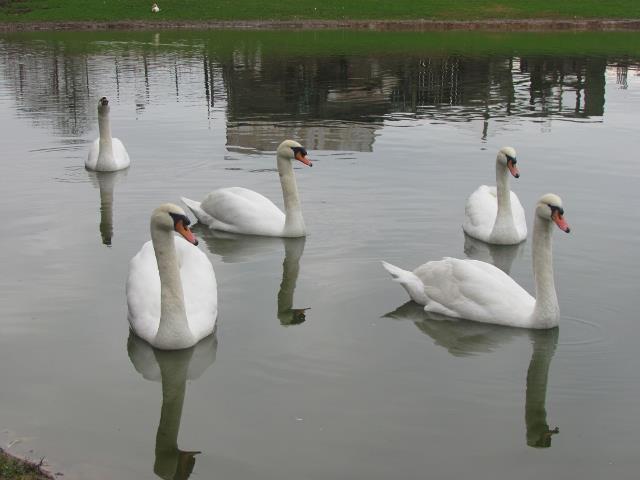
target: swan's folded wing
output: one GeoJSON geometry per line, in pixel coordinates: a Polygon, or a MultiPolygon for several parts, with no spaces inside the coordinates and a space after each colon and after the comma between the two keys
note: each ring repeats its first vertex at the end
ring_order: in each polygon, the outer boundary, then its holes
{"type": "Polygon", "coordinates": [[[140,337],[149,342],[154,339],[158,329],[160,314],[160,280],[154,251],[152,243],[148,240],[130,262],[126,286],[126,292],[128,308],[128,318],[132,328],[140,337]]]}
{"type": "Polygon", "coordinates": [[[85,161],[85,167],[90,170],[96,170],[97,162],[99,154],[99,138],[94,140],[94,141],[91,145],[87,158],[85,161]]]}
{"type": "Polygon", "coordinates": [[[191,244],[181,237],[176,236],[175,244],[180,264],[180,273],[189,328],[194,336],[199,340],[211,334],[214,329],[218,311],[217,306],[217,285],[213,267],[207,255],[197,247],[191,244]]]}
{"type": "Polygon", "coordinates": [[[463,230],[472,236],[483,240],[488,239],[494,226],[497,213],[496,187],[491,187],[483,185],[475,190],[468,198],[465,207],[465,219],[463,225],[463,230]]]}
{"type": "Polygon", "coordinates": [[[235,233],[239,233],[259,235],[280,235],[284,229],[285,215],[275,204],[259,193],[240,187],[233,187],[216,190],[207,195],[201,204],[201,208],[218,222],[211,227],[218,229],[235,233]]]}
{"type": "Polygon", "coordinates": [[[112,138],[112,146],[115,160],[118,170],[128,168],[130,164],[130,158],[128,153],[123,143],[117,138],[112,138]]]}
{"type": "Polygon", "coordinates": [[[463,260],[452,258],[445,258],[440,261],[427,263],[414,271],[425,282],[425,290],[429,298],[449,311],[435,311],[451,316],[489,323],[508,325],[518,325],[531,314],[535,301],[529,294],[504,272],[490,264],[474,260],[463,260]]]}

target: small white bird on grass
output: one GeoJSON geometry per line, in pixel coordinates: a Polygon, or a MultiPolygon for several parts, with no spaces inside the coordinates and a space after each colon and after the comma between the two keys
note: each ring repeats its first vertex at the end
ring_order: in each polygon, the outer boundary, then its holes
{"type": "Polygon", "coordinates": [[[154,3],[151,8],[151,10],[153,13],[157,13],[161,10],[160,9],[157,4],[158,3],[154,3]]]}

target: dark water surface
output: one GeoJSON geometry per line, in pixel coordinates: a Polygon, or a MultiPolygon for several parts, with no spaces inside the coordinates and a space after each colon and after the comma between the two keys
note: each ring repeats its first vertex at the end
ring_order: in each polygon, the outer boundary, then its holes
{"type": "Polygon", "coordinates": [[[37,459],[43,456],[68,479],[247,478],[280,479],[638,478],[640,434],[640,394],[638,292],[640,81],[640,34],[529,34],[314,32],[87,32],[0,35],[0,124],[2,143],[0,190],[4,226],[0,244],[0,444],[37,459]],[[148,238],[148,215],[158,204],[187,196],[198,200],[213,188],[238,185],[257,190],[282,205],[274,157],[275,146],[287,136],[305,144],[316,164],[296,170],[309,237],[297,240],[234,238],[196,229],[218,275],[220,311],[216,336],[185,352],[157,352],[129,335],[124,290],[128,261],[148,238]],[[472,256],[496,262],[531,292],[531,241],[518,248],[492,250],[465,240],[461,227],[466,196],[482,183],[494,184],[494,155],[503,144],[517,147],[521,178],[511,182],[529,215],[539,195],[552,191],[562,196],[572,234],[554,233],[555,272],[562,315],[559,330],[532,332],[469,323],[429,321],[380,267],[381,258],[406,268],[444,256],[472,256]],[[133,164],[127,172],[109,175],[89,173],[82,166],[91,141],[97,136],[96,103],[103,94],[111,99],[113,133],[125,143],[133,164]]]}

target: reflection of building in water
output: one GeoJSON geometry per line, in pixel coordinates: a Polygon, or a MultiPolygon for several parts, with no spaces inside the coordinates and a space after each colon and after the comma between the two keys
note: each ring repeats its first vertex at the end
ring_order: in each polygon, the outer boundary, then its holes
{"type": "Polygon", "coordinates": [[[227,146],[230,151],[234,151],[238,147],[254,149],[261,151],[275,151],[278,145],[283,139],[290,138],[296,140],[310,150],[323,150],[372,152],[376,129],[382,129],[381,124],[324,122],[311,126],[284,123],[254,122],[227,122],[227,146]]]}
{"type": "Polygon", "coordinates": [[[223,65],[223,71],[228,97],[228,118],[227,141],[229,146],[247,147],[262,150],[274,150],[283,138],[294,137],[310,149],[371,151],[375,136],[375,131],[381,128],[382,118],[391,110],[390,96],[397,79],[391,75],[381,73],[378,60],[364,57],[351,58],[335,57],[271,58],[269,62],[258,59],[254,52],[243,54],[235,52],[230,64],[223,65]]]}
{"type": "MultiPolygon", "coordinates": [[[[227,142],[230,147],[273,150],[283,137],[296,137],[311,149],[371,151],[377,132],[386,120],[395,115],[431,119],[446,122],[482,120],[484,137],[488,134],[489,122],[535,117],[556,118],[590,118],[603,116],[607,61],[605,57],[502,56],[422,55],[350,55],[328,56],[264,55],[259,41],[250,45],[189,42],[162,43],[162,36],[140,33],[138,42],[95,41],[84,47],[59,41],[38,42],[16,38],[0,43],[0,86],[15,93],[17,109],[35,122],[64,135],[80,136],[95,128],[95,99],[107,94],[119,103],[135,105],[137,114],[142,116],[148,104],[183,103],[205,107],[208,113],[214,108],[227,108],[227,142]]],[[[618,85],[627,85],[627,68],[637,69],[637,62],[616,60],[618,85]]]]}

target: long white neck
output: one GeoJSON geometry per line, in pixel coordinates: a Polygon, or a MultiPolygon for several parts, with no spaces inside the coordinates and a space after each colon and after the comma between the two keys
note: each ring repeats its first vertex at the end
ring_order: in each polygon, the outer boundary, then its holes
{"type": "Polygon", "coordinates": [[[98,115],[99,137],[99,153],[96,168],[96,170],[103,171],[115,170],[116,166],[113,151],[112,137],[108,112],[99,112],[98,115]]]}
{"type": "Polygon", "coordinates": [[[498,236],[502,237],[509,236],[516,236],[517,234],[513,220],[511,205],[509,182],[509,177],[510,173],[506,166],[499,161],[496,161],[496,182],[497,204],[497,213],[495,222],[492,231],[491,236],[498,236]]]}
{"type": "Polygon", "coordinates": [[[531,326],[534,328],[550,328],[558,325],[559,321],[559,307],[555,287],[553,270],[552,251],[552,243],[551,241],[553,225],[551,221],[545,220],[536,214],[534,222],[532,254],[533,262],[533,268],[536,291],[536,301],[534,310],[531,319],[531,326]]]}
{"type": "Polygon", "coordinates": [[[283,195],[285,213],[286,219],[285,218],[284,236],[290,236],[292,237],[305,235],[305,228],[296,181],[291,160],[278,154],[277,160],[277,164],[283,195]]]}
{"type": "Polygon", "coordinates": [[[155,226],[152,221],[151,228],[151,235],[159,272],[161,287],[161,312],[158,331],[154,343],[155,347],[163,349],[180,349],[193,345],[194,336],[189,329],[185,308],[183,290],[179,272],[179,265],[175,247],[174,235],[171,231],[163,230],[155,226]]]}

